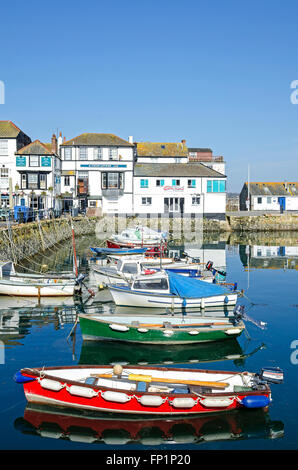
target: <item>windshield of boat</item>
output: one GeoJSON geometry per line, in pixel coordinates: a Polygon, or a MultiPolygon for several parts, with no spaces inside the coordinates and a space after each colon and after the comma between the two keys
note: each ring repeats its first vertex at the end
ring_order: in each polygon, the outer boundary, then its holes
{"type": "Polygon", "coordinates": [[[138,273],[137,264],[138,263],[123,263],[122,273],[136,274],[138,273]]]}
{"type": "Polygon", "coordinates": [[[168,288],[168,280],[165,278],[151,278],[149,277],[143,280],[135,280],[134,284],[133,285],[133,289],[150,290],[167,290],[168,288]]]}

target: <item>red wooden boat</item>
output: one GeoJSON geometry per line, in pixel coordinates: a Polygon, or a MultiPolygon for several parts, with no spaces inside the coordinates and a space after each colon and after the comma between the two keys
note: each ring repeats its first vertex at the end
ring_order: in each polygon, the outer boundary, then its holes
{"type": "Polygon", "coordinates": [[[279,382],[283,380],[282,372],[278,369],[258,374],[247,372],[231,372],[176,368],[130,366],[124,369],[119,364],[112,368],[108,365],[82,366],[30,368],[23,369],[15,375],[16,382],[23,383],[25,395],[28,402],[59,406],[65,406],[94,411],[148,415],[171,416],[184,414],[189,415],[247,408],[265,408],[271,403],[271,391],[267,381],[279,382]]]}

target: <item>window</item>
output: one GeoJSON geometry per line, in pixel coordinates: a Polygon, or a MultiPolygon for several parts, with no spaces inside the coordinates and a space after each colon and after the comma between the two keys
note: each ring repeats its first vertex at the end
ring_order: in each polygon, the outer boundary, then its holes
{"type": "Polygon", "coordinates": [[[207,180],[207,192],[225,192],[226,190],[226,181],[224,180],[207,180]]]}
{"type": "Polygon", "coordinates": [[[150,290],[167,290],[168,288],[168,282],[166,278],[156,279],[149,279],[149,275],[147,280],[136,280],[133,285],[134,290],[135,289],[150,290]]]}
{"type": "Polygon", "coordinates": [[[28,181],[28,189],[38,189],[38,174],[36,173],[28,173],[27,179],[28,181]]]}
{"type": "Polygon", "coordinates": [[[262,203],[262,197],[258,197],[257,199],[257,203],[260,204],[262,203]]]}
{"type": "Polygon", "coordinates": [[[66,186],[70,186],[70,177],[69,176],[65,176],[64,179],[64,185],[66,186]]]}
{"type": "Polygon", "coordinates": [[[21,189],[27,189],[27,177],[25,173],[21,174],[21,189]]]}
{"type": "Polygon", "coordinates": [[[116,147],[110,147],[109,150],[109,160],[118,160],[118,148],[116,147]]]}
{"type": "Polygon", "coordinates": [[[173,179],[172,182],[172,186],[180,186],[180,180],[178,179],[173,179]]]}
{"type": "Polygon", "coordinates": [[[0,156],[7,156],[8,154],[8,140],[6,140],[0,139],[0,156]]]}
{"type": "Polygon", "coordinates": [[[196,186],[196,180],[188,180],[188,188],[195,188],[196,186]]]}
{"type": "Polygon", "coordinates": [[[29,158],[29,166],[32,167],[38,167],[39,165],[39,156],[35,155],[30,155],[29,158]]]}
{"type": "Polygon", "coordinates": [[[90,200],[89,203],[89,207],[97,207],[97,205],[96,200],[90,200]]]}
{"type": "Polygon", "coordinates": [[[161,186],[159,187],[164,186],[164,180],[163,179],[161,180],[156,180],[156,186],[161,186]]]}
{"type": "Polygon", "coordinates": [[[72,149],[70,147],[66,147],[64,150],[64,160],[68,161],[72,160],[72,149]]]}
{"type": "Polygon", "coordinates": [[[192,205],[200,205],[200,196],[195,196],[193,197],[192,198],[192,205]]]}
{"type": "Polygon", "coordinates": [[[136,274],[138,273],[137,264],[135,263],[126,263],[123,268],[122,271],[124,273],[132,274],[136,274]]]}
{"type": "Polygon", "coordinates": [[[174,163],[180,163],[181,162],[181,158],[175,157],[174,161],[176,162],[174,163]]]}
{"type": "Polygon", "coordinates": [[[79,150],[79,159],[82,160],[87,160],[87,147],[80,147],[79,150]]]}
{"type": "Polygon", "coordinates": [[[124,174],[120,172],[111,173],[109,172],[103,172],[102,175],[102,189],[123,189],[124,185],[124,174]]]}
{"type": "Polygon", "coordinates": [[[47,185],[46,186],[47,179],[46,174],[42,174],[42,172],[39,176],[39,184],[40,182],[39,187],[41,189],[46,189],[47,185]]]}
{"type": "Polygon", "coordinates": [[[151,205],[152,203],[152,198],[150,197],[142,197],[142,205],[151,205]]]}
{"type": "Polygon", "coordinates": [[[148,179],[141,179],[140,182],[140,187],[143,188],[148,188],[148,179]]]}
{"type": "Polygon", "coordinates": [[[0,187],[1,189],[8,188],[9,184],[9,172],[8,168],[1,168],[0,171],[0,187]]]}
{"type": "Polygon", "coordinates": [[[103,151],[102,147],[95,147],[93,150],[93,159],[96,160],[102,160],[103,156],[103,151]]]}
{"type": "Polygon", "coordinates": [[[271,197],[267,197],[267,203],[270,204],[271,204],[272,198],[271,197]]]}

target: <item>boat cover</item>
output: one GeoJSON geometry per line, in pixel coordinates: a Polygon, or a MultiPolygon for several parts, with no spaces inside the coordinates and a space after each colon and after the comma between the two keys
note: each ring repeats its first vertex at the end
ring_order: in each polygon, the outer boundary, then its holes
{"type": "Polygon", "coordinates": [[[168,270],[166,270],[167,275],[169,280],[169,285],[170,293],[178,296],[181,298],[194,298],[209,297],[219,295],[224,295],[230,293],[227,289],[223,287],[218,285],[205,282],[198,279],[187,277],[180,275],[168,270]]]}
{"type": "Polygon", "coordinates": [[[147,248],[124,249],[118,248],[114,248],[96,247],[90,247],[91,251],[96,253],[99,254],[107,254],[105,255],[114,254],[122,254],[120,253],[127,254],[141,254],[146,252],[147,248]]]}

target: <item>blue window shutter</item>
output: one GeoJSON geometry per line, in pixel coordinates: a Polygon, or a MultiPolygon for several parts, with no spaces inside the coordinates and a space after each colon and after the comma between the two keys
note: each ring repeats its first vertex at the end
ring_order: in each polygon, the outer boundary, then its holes
{"type": "Polygon", "coordinates": [[[176,181],[174,178],[172,181],[172,186],[176,186],[176,181]]]}
{"type": "Polygon", "coordinates": [[[207,192],[212,192],[212,181],[211,180],[207,180],[207,192]]]}
{"type": "Polygon", "coordinates": [[[164,186],[164,181],[163,178],[160,182],[160,186],[164,186]]]}

